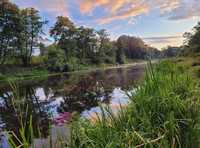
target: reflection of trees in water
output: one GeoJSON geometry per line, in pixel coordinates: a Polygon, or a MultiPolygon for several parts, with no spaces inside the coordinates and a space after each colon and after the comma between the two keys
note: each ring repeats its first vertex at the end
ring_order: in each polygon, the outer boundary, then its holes
{"type": "MultiPolygon", "coordinates": [[[[28,87],[24,88],[20,88],[14,91],[17,91],[15,92],[9,92],[0,94],[1,102],[0,106],[0,110],[1,114],[0,114],[2,122],[6,125],[5,126],[6,130],[10,130],[15,132],[18,136],[19,134],[19,130],[21,126],[21,120],[28,132],[28,126],[30,125],[29,120],[30,120],[30,116],[32,116],[33,124],[33,129],[38,129],[39,127],[41,134],[41,136],[46,137],[48,134],[49,129],[48,131],[50,121],[49,116],[50,118],[49,112],[48,114],[49,108],[45,105],[49,102],[43,102],[39,101],[39,99],[36,95],[35,89],[31,87],[28,87]]],[[[39,130],[34,130],[34,136],[38,137],[39,135],[39,130]]]]}
{"type": "Polygon", "coordinates": [[[65,92],[63,100],[64,100],[58,108],[58,112],[71,112],[76,111],[80,113],[85,110],[87,110],[93,107],[99,106],[98,105],[98,103],[103,101],[108,103],[110,98],[109,95],[109,91],[105,91],[101,81],[95,81],[97,80],[90,76],[88,76],[84,78],[76,84],[70,87],[65,88],[65,92]]]}

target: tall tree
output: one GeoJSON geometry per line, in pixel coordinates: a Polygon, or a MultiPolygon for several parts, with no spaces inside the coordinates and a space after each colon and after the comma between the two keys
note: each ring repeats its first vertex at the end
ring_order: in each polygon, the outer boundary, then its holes
{"type": "Polygon", "coordinates": [[[19,17],[19,11],[18,7],[14,4],[11,3],[7,0],[1,0],[0,3],[0,64],[4,64],[7,58],[8,59],[13,53],[14,55],[14,45],[16,41],[16,33],[17,25],[19,17]]]}
{"type": "Polygon", "coordinates": [[[87,58],[91,59],[91,58],[94,54],[92,53],[96,52],[97,48],[96,49],[96,44],[97,40],[96,35],[94,29],[88,28],[84,28],[82,25],[79,29],[78,27],[77,45],[78,49],[79,57],[81,60],[82,62],[83,60],[83,59],[87,58]]]}
{"type": "Polygon", "coordinates": [[[76,41],[74,39],[76,31],[77,31],[74,25],[70,20],[68,17],[58,16],[55,25],[51,28],[50,33],[51,37],[53,37],[60,48],[64,50],[66,55],[66,57],[70,57],[73,51],[76,47],[76,41]]]}
{"type": "Polygon", "coordinates": [[[41,34],[42,36],[43,32],[43,25],[47,23],[47,21],[43,21],[41,17],[40,18],[39,13],[36,9],[32,8],[26,8],[21,11],[21,29],[22,29],[19,35],[19,41],[18,43],[20,48],[21,56],[22,61],[24,65],[25,66],[29,65],[31,61],[31,57],[33,53],[34,49],[39,47],[39,39],[41,34]]]}

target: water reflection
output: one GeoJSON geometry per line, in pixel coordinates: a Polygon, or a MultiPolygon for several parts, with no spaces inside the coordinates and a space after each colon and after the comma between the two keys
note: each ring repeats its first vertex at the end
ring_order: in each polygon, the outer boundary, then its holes
{"type": "MultiPolygon", "coordinates": [[[[28,115],[31,115],[33,122],[34,120],[33,128],[36,129],[38,128],[36,127],[40,127],[41,136],[43,137],[47,137],[49,133],[48,132],[48,126],[50,123],[50,111],[49,113],[50,106],[46,105],[50,102],[48,101],[41,101],[37,95],[36,97],[36,89],[27,86],[26,88],[19,88],[14,92],[6,92],[0,95],[1,99],[0,109],[1,115],[1,122],[3,126],[6,130],[13,131],[17,134],[19,134],[19,129],[21,126],[22,121],[24,126],[26,128],[28,128],[29,124],[30,116],[28,115]]],[[[39,131],[35,130],[34,129],[34,134],[37,138],[39,135],[39,131]]]]}
{"type": "Polygon", "coordinates": [[[143,70],[143,66],[133,66],[135,67],[122,68],[103,70],[99,70],[87,73],[83,73],[69,74],[50,77],[46,80],[35,81],[20,83],[18,84],[17,93],[13,92],[13,89],[8,86],[0,87],[0,133],[2,129],[7,130],[11,130],[18,134],[19,134],[19,130],[21,121],[22,120],[18,118],[21,117],[26,128],[27,128],[29,124],[28,115],[32,115],[34,128],[40,127],[41,136],[37,130],[33,130],[36,137],[47,137],[49,134],[49,129],[52,122],[55,117],[59,115],[59,113],[70,112],[70,113],[77,112],[84,116],[88,116],[90,114],[99,110],[99,103],[111,104],[112,105],[127,103],[128,98],[124,92],[124,90],[130,90],[134,86],[136,81],[140,78],[143,70]]]}

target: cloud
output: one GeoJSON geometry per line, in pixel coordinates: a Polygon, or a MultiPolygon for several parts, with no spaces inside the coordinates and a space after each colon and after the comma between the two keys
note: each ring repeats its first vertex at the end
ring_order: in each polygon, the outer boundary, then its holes
{"type": "Polygon", "coordinates": [[[171,12],[167,14],[169,19],[172,20],[177,20],[190,19],[195,17],[199,17],[200,15],[200,1],[198,0],[183,0],[181,4],[178,6],[180,7],[178,7],[171,12]]]}
{"type": "Polygon", "coordinates": [[[68,1],[66,0],[31,0],[27,1],[17,0],[11,0],[14,2],[18,4],[19,4],[20,7],[33,7],[43,12],[49,13],[51,16],[55,16],[62,15],[67,16],[69,15],[68,8],[68,1]]]}
{"type": "Polygon", "coordinates": [[[149,44],[153,46],[158,48],[159,49],[160,49],[169,45],[172,46],[178,46],[182,45],[184,39],[182,35],[176,35],[172,36],[167,36],[153,37],[143,38],[144,41],[149,44]]]}
{"type": "Polygon", "coordinates": [[[106,11],[105,15],[98,19],[97,22],[100,24],[104,24],[109,23],[116,20],[121,20],[130,18],[138,16],[152,12],[154,10],[159,10],[161,18],[162,17],[166,17],[170,20],[190,19],[191,18],[195,17],[200,16],[200,0],[79,0],[79,2],[80,12],[84,14],[90,13],[94,11],[97,7],[101,7],[102,11],[106,11]]]}
{"type": "Polygon", "coordinates": [[[91,0],[80,0],[79,3],[80,3],[79,8],[80,6],[80,10],[83,14],[88,13],[89,13],[94,9],[99,6],[107,5],[109,2],[109,0],[95,0],[97,1],[91,0]]]}
{"type": "Polygon", "coordinates": [[[143,5],[137,6],[131,6],[133,7],[125,11],[118,14],[102,18],[96,21],[101,24],[105,24],[111,22],[115,20],[121,20],[126,19],[132,17],[139,16],[141,14],[147,13],[148,11],[148,6],[144,4],[143,5]]]}

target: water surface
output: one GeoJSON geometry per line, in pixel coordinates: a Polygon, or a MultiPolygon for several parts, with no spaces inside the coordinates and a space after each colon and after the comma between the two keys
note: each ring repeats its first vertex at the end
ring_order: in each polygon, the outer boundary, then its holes
{"type": "Polygon", "coordinates": [[[36,129],[39,125],[41,134],[38,133],[38,131],[33,131],[37,138],[41,137],[45,138],[49,136],[51,127],[55,126],[53,121],[62,113],[67,113],[65,112],[73,113],[75,112],[79,114],[84,117],[87,117],[93,113],[99,111],[98,103],[110,104],[114,106],[118,104],[125,104],[128,102],[128,98],[125,92],[133,90],[142,76],[144,67],[144,65],[137,65],[125,67],[91,71],[89,72],[79,72],[67,74],[48,77],[47,79],[43,80],[32,80],[21,82],[10,87],[11,86],[0,85],[0,132],[6,130],[13,131],[17,134],[19,134],[19,129],[21,124],[20,121],[22,119],[25,127],[29,124],[28,122],[29,116],[27,115],[32,115],[34,129],[36,129]],[[12,90],[17,90],[17,92],[12,90]],[[22,118],[19,118],[20,115],[22,118]]]}

